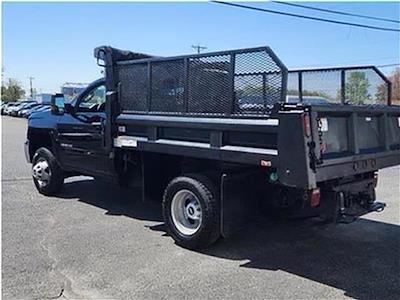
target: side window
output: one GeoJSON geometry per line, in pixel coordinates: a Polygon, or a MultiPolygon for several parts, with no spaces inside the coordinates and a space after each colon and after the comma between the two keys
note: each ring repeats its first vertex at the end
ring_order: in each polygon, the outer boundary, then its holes
{"type": "Polygon", "coordinates": [[[88,93],[79,104],[78,111],[83,112],[104,112],[105,110],[106,93],[105,86],[101,85],[88,93]]]}

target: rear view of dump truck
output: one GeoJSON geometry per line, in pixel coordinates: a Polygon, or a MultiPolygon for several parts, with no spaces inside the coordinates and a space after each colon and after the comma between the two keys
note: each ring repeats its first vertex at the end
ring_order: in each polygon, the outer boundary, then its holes
{"type": "Polygon", "coordinates": [[[126,186],[141,186],[144,201],[154,199],[162,204],[164,219],[169,233],[179,245],[191,248],[203,247],[214,242],[221,236],[228,236],[237,226],[250,220],[256,213],[269,214],[318,216],[330,222],[351,221],[368,212],[384,210],[385,204],[376,200],[377,170],[400,164],[400,107],[391,105],[389,81],[374,67],[339,68],[289,71],[269,47],[263,47],[165,58],[115,49],[105,46],[94,49],[98,64],[105,68],[105,79],[95,83],[74,102],[65,106],[53,100],[53,114],[59,116],[49,132],[50,142],[43,146],[37,136],[44,135],[43,127],[30,122],[28,133],[27,155],[33,166],[35,183],[41,193],[54,195],[61,187],[63,178],[78,174],[107,178],[126,186]],[[50,157],[58,162],[54,174],[60,174],[56,185],[47,172],[45,181],[40,176],[40,165],[50,157]],[[88,96],[92,102],[94,93],[104,84],[104,98],[98,97],[94,105],[86,105],[88,96]],[[37,152],[43,147],[47,149],[46,156],[37,152]],[[51,188],[46,190],[46,179],[51,188]],[[41,189],[38,180],[45,184],[41,189]]]}

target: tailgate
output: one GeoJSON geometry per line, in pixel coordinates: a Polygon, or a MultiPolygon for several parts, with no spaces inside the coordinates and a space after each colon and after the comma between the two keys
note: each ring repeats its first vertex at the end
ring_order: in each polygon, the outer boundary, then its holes
{"type": "Polygon", "coordinates": [[[379,169],[400,164],[400,106],[386,106],[326,105],[319,106],[311,106],[311,113],[314,124],[314,129],[313,138],[316,143],[316,148],[315,150],[318,161],[316,165],[316,180],[317,182],[368,172],[375,171],[379,169]]]}

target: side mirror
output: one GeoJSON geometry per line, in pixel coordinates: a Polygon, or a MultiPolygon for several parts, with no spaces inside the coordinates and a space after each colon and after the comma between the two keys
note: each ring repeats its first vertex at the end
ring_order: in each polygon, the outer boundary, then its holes
{"type": "Polygon", "coordinates": [[[65,99],[63,94],[53,94],[51,98],[51,110],[53,114],[63,114],[65,110],[65,99]]]}
{"type": "Polygon", "coordinates": [[[65,103],[64,111],[67,113],[73,114],[74,113],[74,109],[73,109],[74,107],[69,103],[65,103]]]}

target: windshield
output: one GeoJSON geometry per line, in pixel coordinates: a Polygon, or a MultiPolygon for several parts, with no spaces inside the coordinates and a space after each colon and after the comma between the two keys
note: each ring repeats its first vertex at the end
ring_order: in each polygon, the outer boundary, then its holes
{"type": "Polygon", "coordinates": [[[74,103],[79,94],[70,95],[64,94],[65,103],[74,103]]]}

